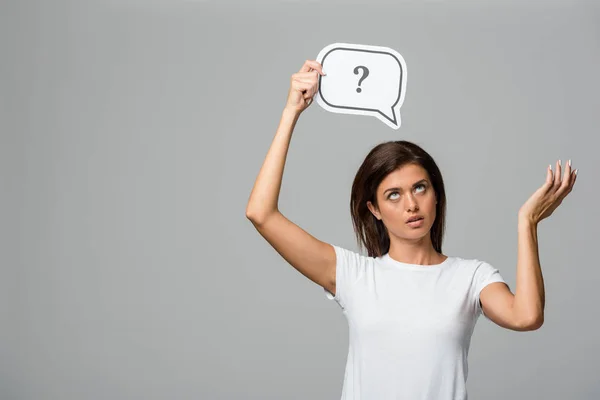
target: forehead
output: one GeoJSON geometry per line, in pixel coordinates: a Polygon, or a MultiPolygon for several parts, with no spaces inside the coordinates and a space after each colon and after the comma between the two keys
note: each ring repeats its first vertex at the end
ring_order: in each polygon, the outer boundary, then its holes
{"type": "Polygon", "coordinates": [[[417,164],[409,164],[401,167],[388,174],[382,181],[379,188],[380,190],[384,190],[390,187],[394,187],[409,188],[416,182],[423,179],[429,179],[427,171],[421,166],[417,164]]]}

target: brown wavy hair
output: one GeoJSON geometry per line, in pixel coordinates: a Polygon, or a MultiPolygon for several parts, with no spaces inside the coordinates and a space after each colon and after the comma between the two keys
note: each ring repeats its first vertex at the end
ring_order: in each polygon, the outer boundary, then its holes
{"type": "Polygon", "coordinates": [[[421,166],[427,171],[436,195],[436,218],[430,230],[430,235],[433,246],[437,252],[442,253],[442,244],[446,221],[446,197],[443,179],[440,171],[434,160],[426,151],[416,144],[408,141],[401,140],[384,142],[374,147],[368,154],[358,170],[352,185],[350,205],[353,226],[359,246],[367,250],[368,256],[373,257],[379,257],[389,252],[390,242],[389,235],[384,224],[373,215],[366,205],[368,200],[378,208],[376,190],[386,176],[397,169],[408,164],[416,164],[421,166]]]}

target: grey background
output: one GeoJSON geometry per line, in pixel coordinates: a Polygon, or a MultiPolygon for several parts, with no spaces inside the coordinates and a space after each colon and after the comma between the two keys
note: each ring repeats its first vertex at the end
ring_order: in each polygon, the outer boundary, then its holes
{"type": "Polygon", "coordinates": [[[496,266],[513,289],[516,282],[517,210],[544,181],[547,164],[570,158],[580,173],[574,191],[538,229],[547,300],[545,324],[539,331],[522,333],[506,330],[480,317],[470,346],[468,388],[472,399],[595,399],[600,398],[597,240],[599,236],[597,160],[597,116],[599,107],[600,9],[591,2],[337,1],[326,2],[107,1],[16,1],[2,2],[0,13],[0,87],[2,262],[0,282],[0,399],[335,399],[340,397],[348,342],[346,322],[338,306],[282,259],[244,218],[248,196],[272,140],[286,99],[290,76],[328,44],[338,42],[391,46],[407,61],[408,79],[400,131],[394,130],[372,117],[328,113],[314,103],[300,118],[290,146],[279,203],[283,214],[321,240],[356,250],[348,206],[352,177],[369,150],[382,141],[404,139],[418,143],[433,155],[444,174],[449,204],[444,254],[483,259],[496,266]]]}

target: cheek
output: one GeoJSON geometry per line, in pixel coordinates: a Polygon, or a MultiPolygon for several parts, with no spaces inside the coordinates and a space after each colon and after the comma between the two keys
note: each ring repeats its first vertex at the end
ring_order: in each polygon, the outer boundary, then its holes
{"type": "Polygon", "coordinates": [[[389,220],[401,219],[403,215],[403,210],[402,205],[400,201],[394,202],[388,201],[383,206],[379,207],[383,217],[389,220]]]}
{"type": "Polygon", "coordinates": [[[400,210],[397,205],[398,204],[389,202],[385,205],[381,204],[379,209],[380,215],[383,221],[388,225],[394,225],[398,223],[402,219],[400,210]]]}
{"type": "Polygon", "coordinates": [[[432,224],[435,219],[436,219],[437,213],[437,204],[435,204],[435,200],[434,200],[431,206],[430,212],[432,224]]]}
{"type": "Polygon", "coordinates": [[[436,211],[436,207],[437,205],[435,201],[435,198],[428,200],[427,205],[428,203],[428,207],[431,213],[435,213],[436,211]]]}

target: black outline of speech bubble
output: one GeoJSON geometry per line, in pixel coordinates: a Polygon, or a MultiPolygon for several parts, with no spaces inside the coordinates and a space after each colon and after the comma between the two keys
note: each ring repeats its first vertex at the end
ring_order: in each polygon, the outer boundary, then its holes
{"type": "Polygon", "coordinates": [[[384,54],[389,55],[397,61],[400,68],[400,82],[398,96],[395,102],[391,107],[394,119],[392,120],[388,116],[377,109],[371,109],[334,105],[328,102],[323,95],[321,91],[322,86],[321,83],[323,76],[319,75],[319,93],[322,100],[329,106],[333,108],[337,108],[357,110],[370,111],[376,112],[380,114],[398,127],[397,119],[394,107],[398,104],[402,93],[404,71],[401,63],[394,54],[384,51],[369,50],[343,47],[335,47],[327,52],[323,57],[320,64],[323,65],[323,69],[327,69],[324,66],[325,60],[328,55],[334,51],[341,50],[354,51],[384,54]]]}

